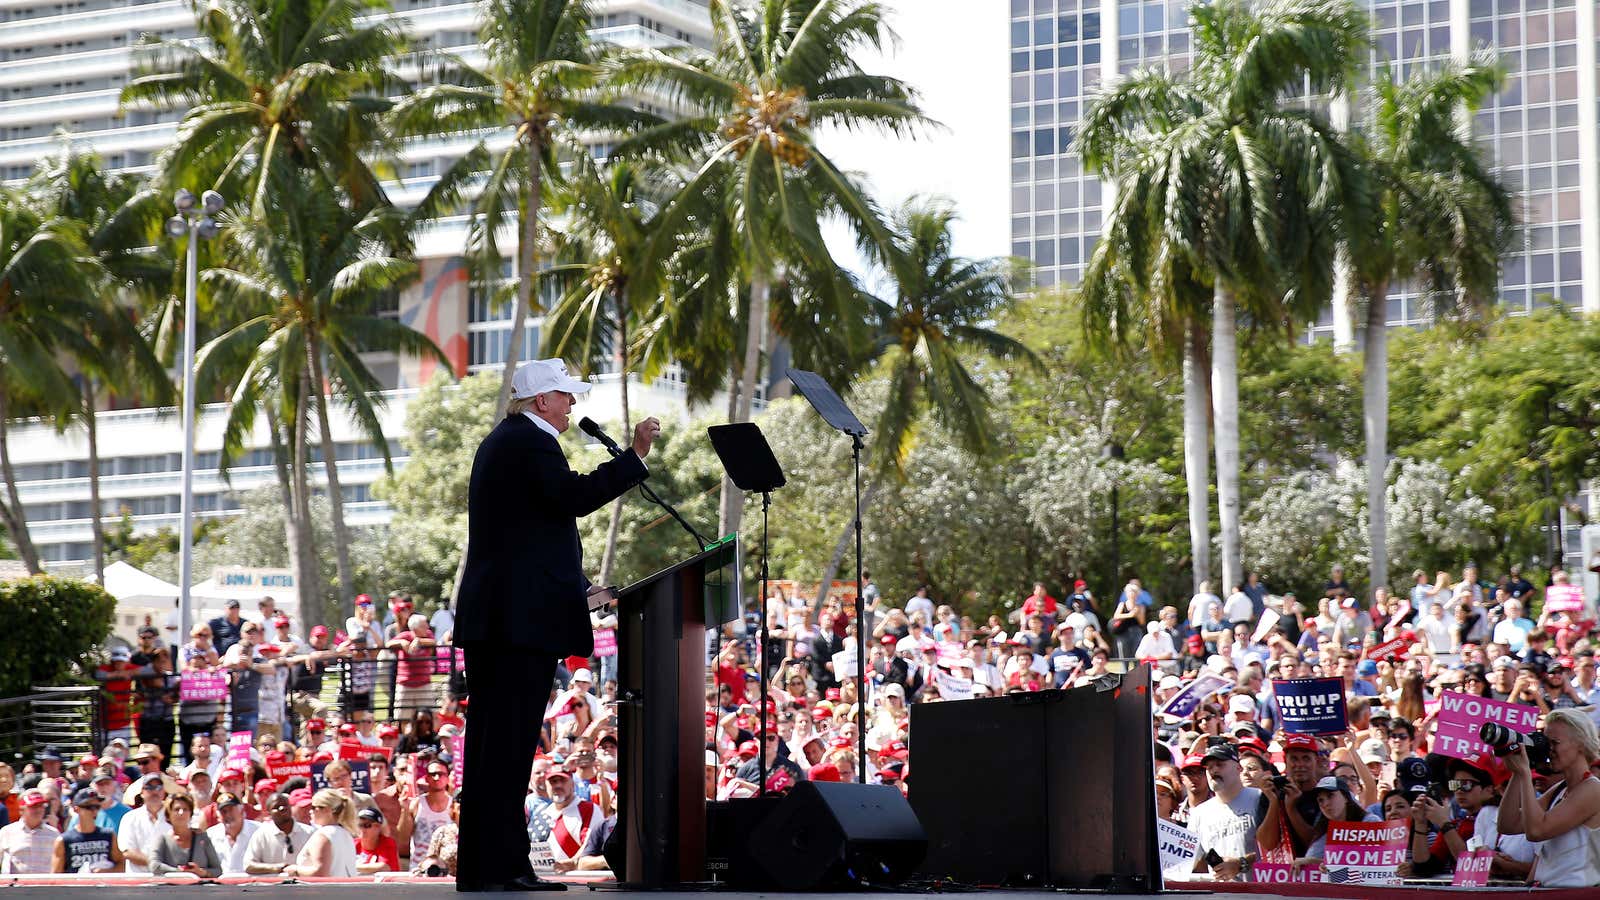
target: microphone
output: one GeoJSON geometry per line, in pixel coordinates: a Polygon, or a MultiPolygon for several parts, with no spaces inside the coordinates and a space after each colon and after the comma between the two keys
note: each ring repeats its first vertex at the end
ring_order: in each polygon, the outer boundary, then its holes
{"type": "Polygon", "coordinates": [[[578,424],[581,431],[600,442],[613,457],[620,456],[623,452],[616,442],[603,432],[599,425],[588,417],[582,417],[578,424]]]}

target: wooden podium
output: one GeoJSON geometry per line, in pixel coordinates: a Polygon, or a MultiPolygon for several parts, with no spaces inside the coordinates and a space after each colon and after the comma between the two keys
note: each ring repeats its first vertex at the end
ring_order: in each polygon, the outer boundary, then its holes
{"type": "Polygon", "coordinates": [[[708,687],[708,629],[741,616],[737,539],[732,536],[679,563],[649,576],[617,592],[618,648],[619,788],[615,846],[621,848],[620,858],[610,860],[618,879],[629,888],[656,889],[705,880],[707,834],[704,766],[706,738],[704,719],[708,687]]]}

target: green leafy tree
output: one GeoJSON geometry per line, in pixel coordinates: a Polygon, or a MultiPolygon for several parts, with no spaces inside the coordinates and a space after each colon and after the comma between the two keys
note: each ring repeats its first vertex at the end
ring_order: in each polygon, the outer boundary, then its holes
{"type": "MultiPolygon", "coordinates": [[[[187,109],[176,140],[157,163],[169,187],[203,185],[247,201],[255,214],[290,201],[291,193],[273,193],[275,178],[288,171],[316,171],[366,205],[382,201],[381,176],[393,146],[382,119],[390,104],[385,96],[401,84],[390,71],[391,60],[407,47],[403,35],[380,13],[390,9],[386,0],[196,0],[196,27],[202,40],[175,38],[143,44],[136,51],[137,76],[123,89],[122,102],[126,108],[156,110],[187,109]]],[[[291,179],[279,186],[290,191],[299,184],[291,179]]]]}
{"type": "Polygon", "coordinates": [[[1460,115],[1470,115],[1500,88],[1504,74],[1491,52],[1485,51],[1467,64],[1450,63],[1436,71],[1416,73],[1400,82],[1388,71],[1374,84],[1369,113],[1355,144],[1377,193],[1376,227],[1350,229],[1353,267],[1365,305],[1363,417],[1368,488],[1370,567],[1372,585],[1388,585],[1388,571],[1384,472],[1388,464],[1388,296],[1393,283],[1417,277],[1437,313],[1479,316],[1495,302],[1501,255],[1508,249],[1514,224],[1510,194],[1457,126],[1460,115]]]}
{"type": "MultiPolygon", "coordinates": [[[[802,281],[843,302],[852,294],[837,287],[836,266],[821,234],[822,218],[840,216],[863,243],[886,247],[889,235],[863,185],[833,163],[816,141],[820,128],[876,128],[903,135],[924,122],[912,90],[897,79],[865,73],[854,54],[892,39],[879,4],[856,0],[710,0],[714,47],[688,55],[646,50],[626,56],[617,70],[616,84],[661,94],[682,116],[644,130],[623,143],[616,152],[684,162],[693,170],[680,194],[663,213],[665,227],[656,238],[665,241],[681,220],[707,213],[722,220],[713,236],[732,243],[712,255],[735,264],[743,279],[718,277],[709,287],[745,324],[739,387],[731,401],[731,421],[748,421],[758,382],[762,350],[772,316],[772,288],[789,270],[807,269],[802,281]]],[[[730,481],[724,481],[718,532],[738,531],[743,506],[730,481]]],[[[826,322],[846,320],[860,315],[840,306],[826,322]]]]}
{"type": "Polygon", "coordinates": [[[87,672],[97,664],[96,651],[111,633],[116,600],[97,585],[81,581],[44,576],[37,576],[10,581],[0,581],[0,615],[24,640],[9,641],[6,653],[0,655],[0,696],[28,695],[34,686],[57,685],[87,672]]]}
{"type": "Polygon", "coordinates": [[[1200,284],[1210,285],[1212,391],[1224,589],[1241,581],[1237,329],[1241,309],[1252,323],[1288,334],[1293,322],[1316,315],[1332,296],[1332,261],[1340,234],[1363,220],[1370,203],[1352,156],[1318,111],[1288,99],[1308,87],[1315,93],[1346,91],[1369,46],[1366,19],[1349,0],[1274,0],[1260,5],[1241,0],[1222,0],[1192,7],[1194,54],[1190,70],[1182,75],[1147,69],[1115,82],[1089,107],[1074,145],[1089,169],[1112,177],[1116,196],[1085,278],[1086,305],[1115,332],[1128,333],[1141,319],[1169,338],[1186,331],[1193,342],[1202,316],[1200,284]],[[1151,313],[1126,322],[1140,294],[1150,301],[1151,313]]]}

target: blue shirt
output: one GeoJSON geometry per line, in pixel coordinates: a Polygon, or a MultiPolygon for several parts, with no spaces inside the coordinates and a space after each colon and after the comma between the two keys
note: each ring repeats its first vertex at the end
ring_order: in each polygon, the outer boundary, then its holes
{"type": "Polygon", "coordinates": [[[114,797],[112,804],[103,806],[96,818],[96,827],[110,830],[114,832],[118,829],[120,822],[124,815],[130,811],[129,807],[114,797]]]}

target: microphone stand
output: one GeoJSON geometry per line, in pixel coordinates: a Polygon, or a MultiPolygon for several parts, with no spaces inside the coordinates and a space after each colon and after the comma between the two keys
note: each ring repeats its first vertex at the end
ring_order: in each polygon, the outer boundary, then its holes
{"type": "MultiPolygon", "coordinates": [[[[665,510],[696,542],[698,547],[703,550],[712,543],[697,531],[673,506],[662,499],[642,480],[637,486],[642,494],[649,500],[665,510]]],[[[612,457],[620,457],[624,452],[612,441],[602,438],[600,442],[612,457]]]]}

